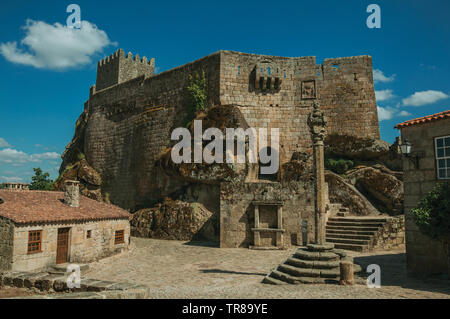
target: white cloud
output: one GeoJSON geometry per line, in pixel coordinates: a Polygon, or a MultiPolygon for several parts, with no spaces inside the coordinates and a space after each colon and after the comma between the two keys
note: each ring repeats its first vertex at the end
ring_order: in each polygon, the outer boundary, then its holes
{"type": "Polygon", "coordinates": [[[37,154],[28,154],[24,152],[9,148],[0,150],[0,163],[6,163],[15,165],[19,164],[23,164],[31,162],[41,162],[42,160],[55,159],[60,158],[59,154],[55,152],[49,152],[37,154]]]}
{"type": "Polygon", "coordinates": [[[383,101],[391,99],[395,97],[392,90],[388,89],[384,90],[375,91],[376,99],[378,101],[383,101]]]}
{"type": "Polygon", "coordinates": [[[37,68],[56,69],[60,70],[90,63],[93,55],[100,52],[107,46],[112,44],[105,32],[97,28],[97,26],[87,21],[81,21],[81,29],[69,28],[68,26],[56,23],[52,25],[41,21],[36,21],[28,19],[24,28],[26,35],[20,42],[21,47],[18,47],[17,42],[0,43],[0,53],[7,60],[13,63],[33,66],[37,68]]]}
{"type": "Polygon", "coordinates": [[[10,176],[0,176],[0,179],[6,182],[23,182],[23,178],[14,176],[8,177],[10,176]]]}
{"type": "Polygon", "coordinates": [[[10,147],[9,143],[7,143],[7,141],[3,138],[0,137],[0,148],[6,147],[10,147]]]}
{"type": "Polygon", "coordinates": [[[380,70],[379,69],[375,69],[374,71],[373,69],[373,79],[375,83],[379,82],[383,82],[383,83],[387,82],[391,82],[394,81],[396,75],[394,74],[389,77],[385,76],[383,72],[380,70]]]}
{"type": "Polygon", "coordinates": [[[378,113],[378,117],[379,121],[387,120],[391,119],[394,115],[395,111],[396,110],[390,107],[383,108],[385,107],[383,107],[377,106],[378,113]]]}
{"type": "Polygon", "coordinates": [[[390,107],[385,107],[377,106],[378,113],[378,117],[379,121],[389,120],[395,117],[402,117],[411,116],[413,115],[409,112],[405,110],[401,110],[401,112],[398,108],[390,107]]]}
{"type": "Polygon", "coordinates": [[[421,106],[423,105],[432,104],[440,100],[445,99],[450,97],[446,94],[440,91],[430,90],[427,91],[423,91],[417,92],[410,96],[402,100],[403,105],[408,106],[421,106]]]}
{"type": "Polygon", "coordinates": [[[397,114],[400,116],[404,116],[404,117],[408,116],[412,116],[413,115],[409,112],[404,110],[399,113],[397,114]]]}

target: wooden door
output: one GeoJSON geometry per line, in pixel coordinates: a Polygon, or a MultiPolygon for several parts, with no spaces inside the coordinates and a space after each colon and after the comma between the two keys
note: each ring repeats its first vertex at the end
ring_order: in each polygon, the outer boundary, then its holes
{"type": "Polygon", "coordinates": [[[70,228],[60,228],[59,230],[58,228],[57,245],[56,264],[60,264],[68,262],[69,234],[70,228]]]}

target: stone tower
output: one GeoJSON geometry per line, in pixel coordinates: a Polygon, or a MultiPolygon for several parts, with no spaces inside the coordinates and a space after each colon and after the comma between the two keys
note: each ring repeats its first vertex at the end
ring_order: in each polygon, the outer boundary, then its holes
{"type": "Polygon", "coordinates": [[[146,77],[153,76],[155,71],[155,59],[153,58],[149,60],[144,56],[141,60],[138,54],[133,57],[130,51],[125,57],[124,51],[120,49],[108,57],[98,62],[97,71],[97,76],[95,88],[96,91],[104,89],[120,83],[122,83],[140,76],[145,75],[146,77]]]}

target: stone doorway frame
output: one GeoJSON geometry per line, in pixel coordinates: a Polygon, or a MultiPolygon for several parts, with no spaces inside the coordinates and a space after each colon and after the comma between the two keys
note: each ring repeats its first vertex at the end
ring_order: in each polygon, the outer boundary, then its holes
{"type": "Polygon", "coordinates": [[[282,224],[282,207],[284,203],[282,201],[278,201],[252,201],[252,205],[254,206],[254,228],[251,229],[253,233],[254,241],[254,245],[249,247],[251,249],[284,249],[283,234],[285,231],[282,224]],[[259,206],[277,206],[277,228],[261,228],[260,225],[259,206]],[[276,232],[276,246],[261,246],[260,234],[266,232],[276,232]]]}

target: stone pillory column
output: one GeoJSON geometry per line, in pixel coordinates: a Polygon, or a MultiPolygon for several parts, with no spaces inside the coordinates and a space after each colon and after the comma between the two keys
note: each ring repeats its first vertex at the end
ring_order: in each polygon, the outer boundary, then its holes
{"type": "Polygon", "coordinates": [[[71,207],[78,207],[79,205],[79,182],[77,181],[71,180],[67,180],[65,183],[64,203],[71,207]]]}
{"type": "Polygon", "coordinates": [[[315,213],[315,243],[321,245],[325,243],[325,216],[326,210],[325,205],[325,187],[324,164],[324,142],[326,119],[323,112],[319,110],[319,105],[317,101],[314,101],[313,110],[308,118],[308,124],[310,127],[312,135],[314,150],[315,185],[315,198],[316,202],[315,213]]]}

